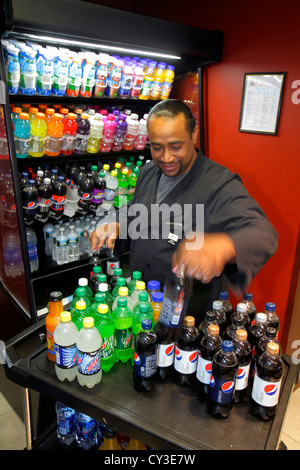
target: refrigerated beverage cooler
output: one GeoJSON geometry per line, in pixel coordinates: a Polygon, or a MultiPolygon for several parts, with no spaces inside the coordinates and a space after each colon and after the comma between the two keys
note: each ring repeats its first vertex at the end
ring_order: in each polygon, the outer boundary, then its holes
{"type": "MultiPolygon", "coordinates": [[[[57,381],[53,364],[46,360],[45,323],[50,295],[54,291],[61,291],[64,307],[69,305],[80,278],[88,278],[94,266],[101,264],[105,273],[111,263],[120,262],[125,271],[129,263],[125,255],[120,260],[117,253],[106,249],[91,253],[88,237],[97,224],[124,203],[121,193],[116,195],[113,176],[107,181],[104,175],[112,170],[123,171],[132,195],[138,170],[152,158],[145,125],[149,111],[160,100],[183,96],[178,91],[186,79],[192,83],[193,92],[184,100],[189,104],[200,127],[199,148],[205,153],[203,110],[203,73],[206,66],[221,61],[224,36],[221,31],[210,31],[85,2],[64,0],[2,0],[1,4],[0,125],[0,270],[2,287],[12,302],[28,322],[28,328],[6,343],[6,371],[8,378],[23,387],[27,448],[38,448],[42,440],[33,435],[30,390],[34,389],[52,400],[58,400],[79,411],[104,420],[112,428],[136,436],[155,449],[179,449],[218,448],[221,423],[213,423],[205,435],[199,433],[199,421],[203,411],[186,392],[174,394],[172,384],[156,388],[153,403],[162,399],[170,409],[164,410],[163,423],[159,408],[150,410],[145,397],[134,397],[130,364],[115,369],[103,379],[99,387],[87,393],[78,385],[57,381]],[[36,337],[39,344],[23,356],[18,347],[29,342],[36,337]],[[191,424],[182,429],[184,419],[191,424]],[[171,409],[180,413],[175,416],[171,409]]],[[[244,410],[233,418],[231,439],[241,442],[241,433],[250,432],[238,424],[244,410]]],[[[272,447],[278,436],[278,425],[272,423],[267,441],[260,445],[272,447]]],[[[286,387],[291,388],[293,370],[289,363],[285,377],[286,387]]],[[[252,432],[266,434],[263,427],[252,423],[252,432]]],[[[2,311],[3,321],[14,322],[14,318],[2,311]]],[[[222,445],[231,447],[229,440],[222,445]]]]}

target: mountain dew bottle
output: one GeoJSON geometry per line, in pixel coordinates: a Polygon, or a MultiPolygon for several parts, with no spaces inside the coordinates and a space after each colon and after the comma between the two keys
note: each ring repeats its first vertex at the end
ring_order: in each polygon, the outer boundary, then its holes
{"type": "Polygon", "coordinates": [[[115,341],[115,362],[118,362],[120,360],[124,363],[131,359],[132,353],[132,315],[131,311],[127,305],[127,298],[119,298],[117,303],[117,307],[113,310],[112,315],[114,323],[115,331],[114,335],[115,341]]]}
{"type": "Polygon", "coordinates": [[[108,313],[111,314],[111,310],[109,306],[106,301],[106,297],[104,292],[97,292],[95,296],[94,301],[91,307],[90,314],[95,319],[98,315],[98,308],[99,304],[106,304],[108,307],[108,313]]]}
{"type": "Polygon", "coordinates": [[[95,326],[98,330],[102,339],[101,352],[101,367],[104,372],[108,372],[113,366],[115,362],[114,351],[114,333],[115,331],[114,322],[106,304],[99,304],[98,309],[98,314],[95,318],[95,326]]]}
{"type": "Polygon", "coordinates": [[[128,285],[129,295],[131,296],[136,287],[136,282],[142,280],[142,275],[140,271],[133,271],[131,280],[130,281],[128,285]]]}
{"type": "Polygon", "coordinates": [[[153,313],[153,308],[149,300],[149,294],[145,291],[141,291],[139,294],[138,298],[138,302],[136,302],[132,310],[133,320],[137,314],[138,314],[141,303],[146,303],[148,306],[149,304],[149,311],[153,317],[154,311],[153,313]]]}
{"type": "Polygon", "coordinates": [[[91,303],[87,296],[86,291],[84,287],[77,287],[74,293],[73,299],[70,306],[70,310],[71,316],[76,309],[76,304],[80,299],[80,301],[84,301],[86,304],[86,309],[88,309],[88,311],[91,307],[91,303]]]}
{"type": "Polygon", "coordinates": [[[151,321],[152,325],[152,329],[154,327],[155,323],[153,317],[153,311],[151,314],[149,304],[142,302],[140,302],[138,311],[134,317],[133,316],[132,325],[132,353],[131,362],[133,366],[134,364],[134,349],[135,339],[137,335],[142,329],[142,321],[146,319],[151,321]]]}
{"type": "Polygon", "coordinates": [[[76,303],[75,310],[73,310],[72,317],[72,321],[75,325],[77,327],[78,331],[80,331],[83,325],[83,319],[88,316],[89,316],[90,309],[88,308],[87,310],[86,306],[86,302],[82,300],[78,300],[76,303]]]}
{"type": "Polygon", "coordinates": [[[123,277],[119,277],[117,280],[116,286],[113,289],[111,293],[113,300],[114,300],[118,297],[119,293],[119,288],[122,287],[127,287],[126,279],[123,277]]]}

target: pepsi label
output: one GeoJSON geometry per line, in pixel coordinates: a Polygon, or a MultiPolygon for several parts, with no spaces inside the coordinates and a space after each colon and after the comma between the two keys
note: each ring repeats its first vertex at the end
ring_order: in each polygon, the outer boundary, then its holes
{"type": "Polygon", "coordinates": [[[279,400],[279,396],[281,383],[281,380],[274,382],[269,382],[262,379],[255,373],[252,394],[252,399],[260,405],[268,407],[272,407],[277,405],[279,400]]]}
{"type": "Polygon", "coordinates": [[[77,364],[77,349],[76,344],[75,344],[68,346],[64,346],[57,345],[55,342],[54,349],[56,357],[56,365],[61,368],[64,369],[69,369],[75,367],[77,364]]]}
{"type": "Polygon", "coordinates": [[[244,366],[239,366],[238,371],[236,377],[235,390],[244,390],[248,385],[248,381],[250,366],[250,362],[248,365],[244,366]]]}
{"type": "Polygon", "coordinates": [[[168,367],[172,365],[174,361],[174,354],[175,346],[174,342],[169,344],[159,344],[157,350],[157,366],[160,367],[168,367]]]}
{"type": "Polygon", "coordinates": [[[143,354],[138,355],[135,351],[134,356],[134,373],[138,376],[144,378],[148,378],[154,376],[156,372],[156,354],[148,355],[141,355],[143,354]]]}
{"type": "Polygon", "coordinates": [[[114,271],[116,268],[120,268],[120,261],[109,262],[108,260],[107,265],[107,275],[111,276],[114,275],[114,271]]]}
{"type": "Polygon", "coordinates": [[[212,367],[212,361],[207,360],[202,357],[199,352],[199,354],[197,364],[196,377],[199,381],[207,385],[211,384],[210,383],[212,367]]]}
{"type": "Polygon", "coordinates": [[[174,366],[176,371],[183,374],[192,374],[196,372],[197,362],[197,356],[198,352],[197,350],[191,351],[187,351],[180,349],[177,344],[175,350],[175,355],[174,366]]]}
{"type": "Polygon", "coordinates": [[[230,380],[229,381],[218,377],[214,377],[211,375],[209,391],[208,392],[210,398],[213,401],[220,404],[228,404],[232,403],[233,399],[233,395],[235,387],[235,382],[230,380]]]}

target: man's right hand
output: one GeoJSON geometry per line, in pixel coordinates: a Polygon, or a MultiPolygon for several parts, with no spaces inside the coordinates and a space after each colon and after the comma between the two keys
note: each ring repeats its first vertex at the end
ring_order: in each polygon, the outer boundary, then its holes
{"type": "Polygon", "coordinates": [[[112,222],[106,224],[100,225],[93,231],[89,238],[91,245],[92,251],[97,251],[103,247],[104,243],[107,238],[107,246],[109,249],[113,249],[114,241],[118,238],[119,234],[119,222],[112,222]]]}

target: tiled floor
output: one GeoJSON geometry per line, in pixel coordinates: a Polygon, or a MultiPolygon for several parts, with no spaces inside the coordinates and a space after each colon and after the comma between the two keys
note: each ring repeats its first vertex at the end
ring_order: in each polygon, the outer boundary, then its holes
{"type": "MultiPolygon", "coordinates": [[[[2,394],[0,394],[0,450],[23,450],[26,446],[26,442],[25,429],[22,421],[9,404],[2,394]]],[[[287,447],[288,450],[300,450],[300,422],[299,418],[300,402],[300,388],[292,393],[285,419],[281,439],[287,447]]]]}

